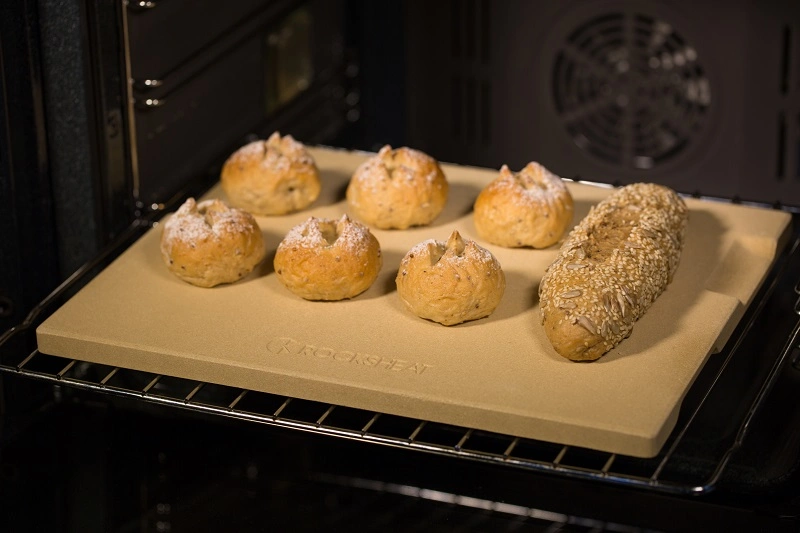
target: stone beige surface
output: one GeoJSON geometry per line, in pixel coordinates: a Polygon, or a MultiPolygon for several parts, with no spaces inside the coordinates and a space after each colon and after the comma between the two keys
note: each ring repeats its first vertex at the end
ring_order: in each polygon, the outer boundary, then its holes
{"type": "MultiPolygon", "coordinates": [[[[158,252],[161,227],[154,228],[38,328],[39,349],[44,353],[355,407],[636,456],[656,455],[674,425],[683,396],[706,360],[724,344],[771,265],[789,225],[788,213],[689,199],[690,219],[685,248],[674,280],[637,325],[632,335],[595,363],[573,363],[555,354],[542,329],[536,291],[545,267],[557,256],[557,246],[543,250],[502,248],[477,239],[470,209],[477,195],[497,171],[442,165],[452,189],[444,212],[429,226],[402,231],[373,230],[383,250],[383,267],[372,287],[357,297],[339,302],[310,302],[293,295],[281,285],[271,267],[275,249],[288,230],[311,215],[338,219],[347,209],[343,194],[351,174],[369,154],[311,149],[321,173],[322,192],[313,209],[284,217],[257,217],[266,241],[267,257],[248,277],[234,284],[204,290],[181,282],[167,271],[158,252]],[[398,298],[394,282],[400,260],[411,247],[427,238],[446,239],[454,229],[489,249],[502,264],[508,287],[495,313],[484,319],[447,328],[408,313],[398,298]]],[[[568,183],[575,202],[575,224],[585,216],[590,206],[609,194],[608,188],[568,183]]],[[[223,197],[222,190],[216,187],[206,197],[223,197]]]]}

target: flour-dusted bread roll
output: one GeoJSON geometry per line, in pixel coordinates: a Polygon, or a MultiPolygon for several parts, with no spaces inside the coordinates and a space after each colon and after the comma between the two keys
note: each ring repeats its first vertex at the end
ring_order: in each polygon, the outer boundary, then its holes
{"type": "Polygon", "coordinates": [[[246,210],[256,215],[283,215],[304,209],[312,204],[319,196],[321,189],[319,174],[314,160],[302,143],[298,142],[290,134],[282,137],[276,131],[266,141],[260,140],[245,145],[232,154],[224,164],[221,174],[221,184],[231,204],[246,210]]]}
{"type": "Polygon", "coordinates": [[[573,219],[573,198],[561,179],[536,162],[531,162],[518,173],[512,172],[506,165],[502,166],[499,176],[485,187],[478,196],[474,204],[473,220],[479,236],[491,243],[506,247],[523,247],[544,248],[559,242],[573,219]]]}
{"type": "Polygon", "coordinates": [[[386,145],[378,153],[359,166],[350,180],[346,193],[347,203],[353,214],[368,225],[381,229],[406,229],[410,227],[430,224],[442,211],[447,201],[449,185],[437,161],[425,153],[404,146],[395,150],[386,145]]]}
{"type": "Polygon", "coordinates": [[[543,325],[546,334],[556,351],[564,357],[573,360],[595,360],[607,352],[630,334],[636,321],[643,315],[671,281],[679,262],[688,221],[688,210],[682,199],[669,188],[654,184],[638,183],[618,189],[592,209],[585,219],[576,226],[563,244],[558,257],[548,268],[540,284],[539,293],[543,325]]]}
{"type": "Polygon", "coordinates": [[[182,280],[200,287],[212,287],[220,284],[235,282],[250,273],[264,258],[265,250],[262,233],[255,219],[246,211],[229,207],[220,200],[208,200],[198,203],[190,197],[164,224],[160,247],[163,259],[170,271],[182,280]]]}
{"type": "Polygon", "coordinates": [[[462,238],[458,232],[454,230],[447,242],[430,239],[417,244],[405,256],[401,262],[396,279],[398,293],[405,306],[417,316],[449,326],[489,316],[501,301],[505,288],[505,276],[500,264],[491,253],[471,240],[462,238]]]}
{"type": "Polygon", "coordinates": [[[278,247],[274,261],[274,269],[280,281],[294,294],[308,300],[340,300],[354,297],[368,289],[375,280],[382,266],[381,248],[378,241],[367,227],[344,216],[337,220],[313,217],[289,231],[278,247]]]}

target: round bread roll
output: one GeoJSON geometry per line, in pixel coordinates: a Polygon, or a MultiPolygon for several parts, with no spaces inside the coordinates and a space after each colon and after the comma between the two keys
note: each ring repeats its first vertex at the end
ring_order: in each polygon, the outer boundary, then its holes
{"type": "Polygon", "coordinates": [[[650,307],[671,281],[678,266],[684,243],[688,219],[688,210],[683,200],[669,188],[651,183],[639,183],[620,188],[594,207],[586,217],[574,228],[564,243],[556,260],[548,267],[538,289],[544,330],[557,353],[570,360],[585,361],[597,359],[630,335],[635,323],[650,307]]]}
{"type": "Polygon", "coordinates": [[[413,226],[420,226],[429,224],[440,214],[446,204],[449,186],[437,161],[424,153],[404,146],[395,150],[386,144],[378,153],[358,167],[351,179],[346,192],[347,203],[354,214],[365,223],[380,229],[406,229],[413,226]]]}
{"type": "Polygon", "coordinates": [[[321,190],[319,175],[314,159],[300,142],[293,139],[291,135],[282,136],[276,131],[266,141],[260,140],[245,145],[232,154],[224,164],[221,174],[221,185],[231,204],[257,215],[281,215],[305,209],[317,199],[321,190]]]}
{"type": "Polygon", "coordinates": [[[353,221],[345,214],[338,220],[312,217],[290,230],[278,247],[274,260],[274,269],[280,281],[294,294],[308,300],[340,300],[354,297],[368,289],[375,280],[382,266],[382,257],[379,243],[366,226],[353,221]]]}
{"type": "Polygon", "coordinates": [[[505,276],[500,264],[491,253],[471,240],[462,238],[458,231],[454,231],[446,243],[432,239],[421,242],[412,248],[402,260],[396,279],[398,294],[408,309],[418,316],[448,326],[489,316],[501,301],[506,285],[505,276]]]}
{"type": "Polygon", "coordinates": [[[536,162],[531,162],[518,173],[511,172],[505,164],[501,169],[499,177],[490,183],[481,191],[474,204],[474,222],[478,235],[489,242],[506,247],[522,247],[545,248],[559,242],[573,218],[573,198],[561,179],[536,162]]]}
{"type": "Polygon", "coordinates": [[[189,198],[164,224],[160,247],[163,259],[170,271],[184,281],[200,287],[212,287],[220,284],[235,282],[250,273],[264,258],[265,248],[261,231],[253,216],[240,209],[228,207],[223,201],[215,199],[196,203],[195,198],[189,198]]]}

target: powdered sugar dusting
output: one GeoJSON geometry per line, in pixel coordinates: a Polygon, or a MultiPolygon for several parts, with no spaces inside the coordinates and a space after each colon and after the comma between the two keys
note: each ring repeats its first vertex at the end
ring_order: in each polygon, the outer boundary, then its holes
{"type": "Polygon", "coordinates": [[[379,157],[372,157],[364,162],[359,166],[354,174],[353,179],[362,190],[367,190],[374,194],[385,189],[390,186],[391,176],[387,168],[379,157]]]}
{"type": "Polygon", "coordinates": [[[226,163],[228,165],[243,167],[253,160],[265,156],[267,148],[264,140],[257,140],[241,147],[231,155],[226,163]]]}
{"type": "Polygon", "coordinates": [[[385,145],[377,154],[360,165],[354,175],[354,179],[360,182],[361,187],[375,191],[385,190],[388,186],[404,187],[406,183],[421,179],[425,181],[430,185],[439,188],[444,187],[444,182],[436,160],[423,152],[407,147],[403,147],[393,150],[390,145],[385,145]]]}
{"type": "Polygon", "coordinates": [[[407,253],[403,261],[406,262],[419,256],[431,256],[433,264],[443,261],[448,264],[470,263],[475,264],[486,264],[491,273],[501,268],[499,263],[490,251],[482,247],[472,240],[462,238],[459,232],[455,231],[447,242],[434,239],[427,239],[413,246],[407,253]]]}
{"type": "Polygon", "coordinates": [[[279,132],[275,132],[266,140],[257,140],[243,146],[234,152],[229,158],[227,164],[243,167],[249,164],[254,160],[261,158],[261,165],[264,169],[276,172],[287,171],[293,165],[302,165],[311,166],[315,165],[315,161],[303,144],[297,141],[290,135],[281,137],[279,132]]]}
{"type": "Polygon", "coordinates": [[[531,162],[518,173],[513,172],[505,165],[501,168],[500,175],[490,186],[494,190],[503,194],[504,201],[520,207],[539,206],[548,204],[557,198],[568,194],[567,189],[561,178],[552,173],[536,162],[531,162]]]}
{"type": "Polygon", "coordinates": [[[364,222],[381,229],[406,229],[410,227],[429,224],[440,214],[447,201],[449,186],[445,176],[435,159],[421,152],[404,147],[393,150],[387,144],[377,154],[361,164],[352,176],[346,192],[346,198],[352,213],[364,222]]]}
{"type": "Polygon", "coordinates": [[[279,132],[274,132],[266,141],[267,152],[266,159],[277,158],[277,164],[288,166],[292,164],[309,165],[315,165],[315,161],[303,144],[297,141],[290,135],[281,137],[279,132]]]}
{"type": "Polygon", "coordinates": [[[423,241],[412,247],[402,260],[395,279],[399,297],[406,307],[418,316],[446,325],[452,325],[489,316],[501,301],[506,285],[504,273],[499,263],[490,252],[469,239],[464,239],[455,229],[447,242],[430,239],[423,241]]]}
{"type": "Polygon", "coordinates": [[[387,154],[391,154],[393,162],[398,162],[402,165],[409,166],[417,170],[421,169],[436,162],[431,156],[421,151],[407,147],[402,147],[392,151],[390,146],[388,151],[385,146],[379,153],[381,156],[385,149],[387,154]]]}
{"type": "Polygon", "coordinates": [[[438,241],[434,239],[427,239],[415,245],[407,252],[406,257],[408,259],[413,259],[414,257],[429,253],[431,246],[438,248],[440,251],[440,256],[444,253],[445,245],[445,241],[438,241]]]}
{"type": "Polygon", "coordinates": [[[333,219],[311,217],[304,222],[292,228],[281,242],[280,247],[325,248],[335,247],[347,253],[359,255],[368,251],[371,242],[374,238],[367,227],[350,219],[347,215],[343,215],[338,221],[333,219]]]}
{"type": "Polygon", "coordinates": [[[225,235],[251,231],[256,224],[251,215],[238,209],[229,207],[219,199],[206,200],[197,204],[194,198],[189,198],[164,224],[162,246],[168,254],[177,241],[194,248],[199,244],[210,239],[219,239],[225,235]]]}

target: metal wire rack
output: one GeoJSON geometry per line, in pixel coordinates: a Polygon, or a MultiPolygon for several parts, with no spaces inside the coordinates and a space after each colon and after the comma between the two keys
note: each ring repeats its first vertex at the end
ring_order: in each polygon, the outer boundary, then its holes
{"type": "Polygon", "coordinates": [[[549,471],[585,478],[596,478],[636,485],[657,486],[668,491],[684,492],[686,487],[662,481],[660,477],[663,465],[659,464],[648,473],[644,470],[649,460],[637,465],[637,460],[613,454],[538,441],[357,409],[172,377],[50,356],[35,350],[17,364],[0,364],[0,370],[62,385],[206,413],[326,435],[447,455],[539,471],[549,471]]]}
{"type": "MultiPolygon", "coordinates": [[[[32,311],[23,323],[0,336],[0,372],[46,381],[55,385],[135,399],[151,403],[323,435],[478,461],[498,466],[640,488],[674,494],[704,494],[715,488],[735,452],[741,445],[753,419],[784,365],[796,351],[800,337],[800,320],[795,316],[790,322],[790,333],[767,369],[744,413],[737,419],[734,431],[723,439],[700,445],[702,468],[692,465],[684,469],[687,455],[697,457],[697,445],[692,437],[704,423],[698,421],[727,370],[740,354],[740,345],[773,293],[800,293],[800,286],[773,272],[739,326],[730,346],[702,371],[708,374],[694,400],[685,403],[675,430],[657,458],[644,459],[375,412],[207,383],[46,355],[37,350],[33,334],[36,324],[96,271],[107,263],[147,228],[148,224],[136,223],[114,245],[73,275],[32,311]]],[[[790,272],[800,263],[800,239],[796,237],[785,253],[779,270],[790,272]]],[[[800,301],[793,306],[799,315],[800,301]]]]}
{"type": "MultiPolygon", "coordinates": [[[[683,479],[670,470],[681,440],[691,425],[691,419],[673,435],[661,455],[653,459],[642,459],[436,423],[357,409],[172,377],[50,356],[34,350],[18,363],[1,362],[0,370],[79,389],[132,398],[163,405],[330,436],[453,456],[516,468],[653,489],[669,493],[705,493],[713,488],[743,436],[746,423],[742,426],[741,434],[720,457],[703,480],[683,479]]],[[[799,331],[795,330],[792,342],[796,344],[799,331]]]]}

